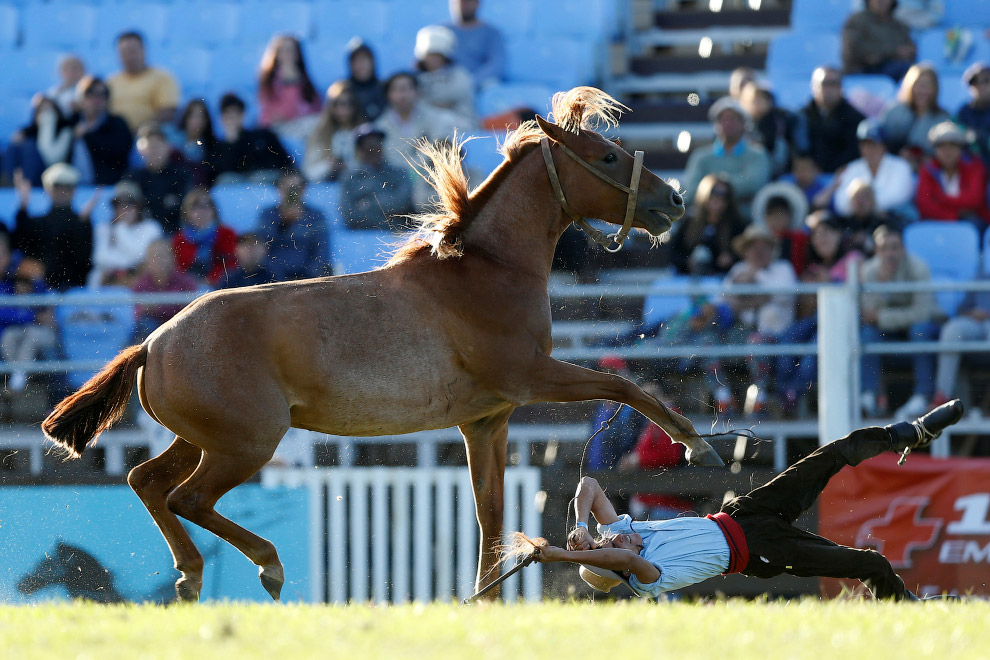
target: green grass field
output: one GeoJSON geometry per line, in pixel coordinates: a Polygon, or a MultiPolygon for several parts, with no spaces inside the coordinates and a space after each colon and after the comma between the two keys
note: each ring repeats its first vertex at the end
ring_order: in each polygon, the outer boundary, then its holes
{"type": "Polygon", "coordinates": [[[561,660],[579,657],[665,658],[770,659],[785,658],[900,660],[911,658],[990,658],[990,602],[938,602],[895,604],[855,601],[822,602],[810,600],[766,603],[731,600],[702,604],[654,604],[646,602],[594,603],[583,602],[509,606],[412,605],[393,607],[350,606],[344,607],[222,604],[166,607],[71,604],[0,608],[0,656],[6,660],[36,659],[91,660],[344,658],[421,658],[561,660]]]}

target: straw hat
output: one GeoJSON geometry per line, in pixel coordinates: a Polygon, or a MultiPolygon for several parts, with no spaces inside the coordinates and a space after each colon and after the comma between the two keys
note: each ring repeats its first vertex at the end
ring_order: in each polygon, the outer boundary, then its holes
{"type": "Polygon", "coordinates": [[[933,126],[928,133],[928,138],[932,145],[936,146],[943,143],[951,143],[961,146],[965,146],[968,142],[966,134],[957,124],[951,121],[944,121],[933,126]]]}
{"type": "Polygon", "coordinates": [[[734,251],[741,256],[752,242],[759,240],[763,240],[772,247],[776,247],[777,243],[776,237],[763,225],[749,224],[741,235],[737,236],[732,242],[732,246],[734,251]]]}
{"type": "Polygon", "coordinates": [[[609,570],[582,564],[579,568],[579,575],[583,581],[595,590],[607,593],[613,588],[623,583],[624,580],[616,572],[609,570]]]}

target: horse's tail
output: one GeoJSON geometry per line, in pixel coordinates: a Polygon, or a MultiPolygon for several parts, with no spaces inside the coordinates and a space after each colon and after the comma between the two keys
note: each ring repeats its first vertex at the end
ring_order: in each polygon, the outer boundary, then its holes
{"type": "Polygon", "coordinates": [[[89,443],[120,420],[130,398],[138,369],[146,363],[148,349],[145,344],[128,347],[122,351],[98,373],[91,378],[77,391],[60,402],[42,424],[41,428],[47,438],[67,451],[70,458],[78,458],[89,443]]]}

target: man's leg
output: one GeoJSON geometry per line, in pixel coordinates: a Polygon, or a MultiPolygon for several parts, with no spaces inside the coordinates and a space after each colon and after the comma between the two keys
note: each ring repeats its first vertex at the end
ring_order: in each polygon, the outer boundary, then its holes
{"type": "MultiPolygon", "coordinates": [[[[949,320],[942,329],[940,337],[940,342],[971,341],[977,341],[987,338],[986,325],[967,316],[961,316],[949,320]]],[[[961,357],[961,353],[955,352],[940,352],[937,358],[936,383],[936,391],[944,395],[955,394],[958,388],[957,379],[961,357]]]]}
{"type": "MultiPolygon", "coordinates": [[[[930,402],[934,393],[935,379],[934,375],[936,358],[934,354],[925,352],[926,353],[916,353],[913,358],[914,376],[914,393],[922,396],[926,402],[930,402]]],[[[912,325],[909,331],[909,340],[915,342],[927,342],[936,341],[939,336],[939,326],[933,320],[912,325]]]]}

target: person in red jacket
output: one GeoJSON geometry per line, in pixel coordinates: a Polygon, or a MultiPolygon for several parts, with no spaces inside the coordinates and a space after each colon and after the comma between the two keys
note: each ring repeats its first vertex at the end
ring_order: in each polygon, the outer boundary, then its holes
{"type": "Polygon", "coordinates": [[[916,197],[916,202],[921,218],[927,220],[969,220],[981,227],[990,220],[987,202],[987,181],[985,168],[981,160],[964,151],[967,141],[964,131],[953,122],[942,122],[932,127],[928,136],[935,149],[934,157],[920,167],[916,197]]]}
{"type": "Polygon", "coordinates": [[[177,267],[182,272],[187,272],[213,285],[220,279],[226,270],[233,269],[237,264],[235,252],[237,236],[233,230],[219,222],[216,206],[206,188],[195,188],[185,195],[182,202],[182,228],[173,238],[173,249],[175,253],[177,267]]]}

